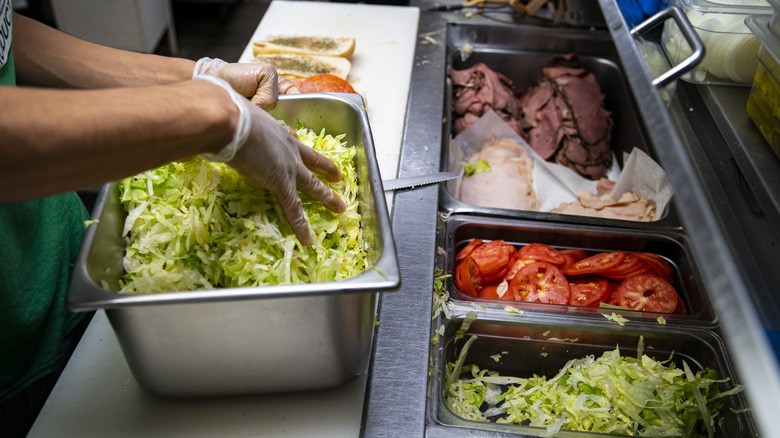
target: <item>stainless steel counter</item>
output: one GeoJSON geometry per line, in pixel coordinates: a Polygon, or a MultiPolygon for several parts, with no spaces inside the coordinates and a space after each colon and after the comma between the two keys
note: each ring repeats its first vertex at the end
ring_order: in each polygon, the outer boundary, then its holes
{"type": "MultiPolygon", "coordinates": [[[[761,149],[761,139],[743,111],[746,89],[722,89],[682,84],[669,109],[652,86],[650,76],[614,0],[599,0],[604,22],[612,36],[654,151],[676,189],[674,205],[680,216],[705,285],[715,305],[728,348],[759,427],[767,436],[780,429],[780,418],[775,411],[780,402],[780,373],[776,356],[768,338],[780,320],[777,301],[770,285],[777,285],[776,257],[778,200],[778,158],[761,149]]],[[[396,195],[393,223],[400,259],[403,285],[397,293],[383,295],[380,304],[381,324],[378,328],[370,371],[362,432],[366,436],[502,436],[502,433],[453,428],[432,423],[426,413],[432,395],[427,393],[431,328],[431,296],[436,245],[438,191],[433,187],[396,195]]],[[[400,176],[440,169],[441,128],[445,100],[446,30],[447,20],[464,19],[463,12],[421,12],[400,166],[400,176]]],[[[512,13],[495,13],[486,8],[487,13],[468,17],[476,22],[513,23],[512,13]]],[[[420,2],[413,2],[424,11],[433,6],[455,2],[420,2]]]]}

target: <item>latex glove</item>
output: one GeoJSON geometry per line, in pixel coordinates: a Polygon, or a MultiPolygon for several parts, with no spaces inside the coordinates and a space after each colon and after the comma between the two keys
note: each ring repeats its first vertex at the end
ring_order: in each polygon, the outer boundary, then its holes
{"type": "Polygon", "coordinates": [[[251,102],[263,109],[270,110],[276,106],[278,94],[299,94],[300,90],[297,85],[285,78],[278,76],[276,70],[271,64],[263,63],[228,63],[220,59],[202,58],[196,62],[192,77],[199,75],[206,75],[216,77],[227,81],[237,93],[245,97],[251,98],[251,102]]]}
{"type": "Polygon", "coordinates": [[[302,207],[298,191],[305,193],[334,212],[341,213],[346,209],[346,205],[337,195],[321,181],[317,175],[321,175],[331,181],[339,181],[342,175],[335,164],[328,158],[301,143],[291,129],[283,126],[267,112],[256,107],[248,100],[238,95],[226,81],[210,76],[198,75],[194,79],[204,80],[220,85],[229,93],[239,109],[239,122],[232,142],[216,154],[202,154],[203,158],[218,161],[226,162],[232,167],[270,191],[275,196],[300,243],[308,247],[313,242],[308,221],[302,207]]]}

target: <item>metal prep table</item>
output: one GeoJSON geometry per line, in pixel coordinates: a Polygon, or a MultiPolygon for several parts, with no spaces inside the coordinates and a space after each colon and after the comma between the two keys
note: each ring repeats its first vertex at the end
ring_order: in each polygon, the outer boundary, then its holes
{"type": "MultiPolygon", "coordinates": [[[[780,374],[776,352],[771,345],[780,324],[780,309],[775,291],[780,271],[773,266],[778,260],[780,164],[749,119],[744,108],[749,88],[695,86],[677,81],[677,96],[668,110],[657,93],[615,0],[599,0],[604,22],[612,36],[657,155],[676,190],[674,202],[693,245],[694,256],[700,263],[705,284],[717,309],[739,380],[746,386],[747,398],[759,427],[767,437],[779,430],[780,374]]],[[[430,365],[433,268],[436,255],[437,202],[440,192],[433,186],[396,195],[393,222],[403,278],[401,291],[381,296],[380,325],[376,333],[374,357],[371,362],[362,431],[364,436],[504,436],[499,432],[455,428],[433,423],[427,414],[434,395],[426,393],[430,365]]],[[[445,140],[440,129],[430,129],[442,124],[445,105],[446,36],[448,19],[511,24],[510,14],[474,14],[464,18],[464,12],[426,12],[430,7],[460,3],[420,1],[421,15],[399,176],[413,175],[438,170],[442,165],[439,151],[445,140]]],[[[593,2],[569,1],[565,3],[578,6],[588,15],[597,9],[593,2]]]]}

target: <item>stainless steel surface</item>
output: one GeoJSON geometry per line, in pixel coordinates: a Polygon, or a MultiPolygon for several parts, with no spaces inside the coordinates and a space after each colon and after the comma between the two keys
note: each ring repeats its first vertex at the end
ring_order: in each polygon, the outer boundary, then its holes
{"type": "MultiPolygon", "coordinates": [[[[685,136],[686,132],[677,125],[688,123],[680,113],[703,111],[701,108],[679,108],[668,111],[652,86],[650,78],[614,0],[599,0],[627,73],[632,79],[631,84],[632,92],[637,99],[646,125],[652,128],[650,134],[659,157],[674,187],[686,188],[675,193],[675,204],[683,221],[684,228],[692,243],[693,255],[701,268],[703,280],[718,313],[724,332],[724,340],[731,355],[739,379],[746,387],[746,397],[756,419],[760,433],[770,435],[780,429],[780,419],[774,407],[780,405],[780,368],[758,310],[763,304],[754,301],[743,270],[742,251],[734,248],[728,243],[745,239],[740,226],[734,227],[733,216],[729,203],[742,203],[744,199],[728,197],[717,179],[717,174],[709,172],[710,163],[708,156],[712,152],[705,143],[702,151],[695,136],[685,136]]],[[[775,238],[770,235],[764,240],[754,241],[747,246],[771,245],[775,238]]]]}
{"type": "Polygon", "coordinates": [[[705,54],[705,48],[703,43],[685,15],[676,7],[672,6],[661,11],[641,23],[631,30],[632,37],[637,38],[649,31],[661,25],[668,19],[674,20],[680,32],[691,47],[691,54],[676,65],[667,71],[652,80],[652,85],[660,89],[671,83],[700,63],[705,54]]]}
{"type": "Polygon", "coordinates": [[[281,98],[272,114],[293,127],[298,120],[313,130],[346,134],[344,141],[357,148],[356,161],[357,174],[362,182],[358,196],[369,247],[367,257],[372,266],[366,272],[350,279],[335,282],[250,288],[236,288],[133,295],[116,295],[118,280],[122,274],[123,239],[121,233],[125,215],[118,201],[116,183],[106,185],[101,191],[94,214],[100,221],[88,228],[67,297],[68,309],[75,311],[105,308],[132,372],[141,386],[153,393],[172,397],[246,394],[334,387],[354,377],[365,368],[371,348],[377,294],[391,291],[400,284],[397,256],[381,185],[370,128],[359,96],[317,96],[295,95],[281,98]]]}
{"type": "MultiPolygon", "coordinates": [[[[437,219],[437,186],[427,186],[414,191],[403,191],[395,194],[392,223],[396,239],[402,283],[397,292],[379,296],[379,323],[375,335],[374,347],[368,375],[367,390],[361,435],[368,437],[421,437],[425,435],[425,418],[427,374],[429,367],[431,300],[437,219]]],[[[439,87],[444,66],[444,28],[436,12],[421,12],[399,168],[399,177],[425,174],[440,171],[441,120],[444,88],[439,87]]]]}
{"type": "MultiPolygon", "coordinates": [[[[753,257],[741,261],[745,247],[761,246],[763,251],[776,244],[774,236],[763,242],[739,230],[739,221],[745,217],[732,211],[731,203],[738,209],[751,200],[729,197],[733,192],[724,190],[717,176],[720,157],[708,150],[707,138],[699,142],[684,114],[706,112],[677,101],[668,109],[658,94],[632,36],[614,0],[599,0],[598,4],[615,49],[617,63],[628,78],[627,89],[637,108],[640,125],[646,127],[645,136],[676,189],[673,211],[690,243],[690,258],[700,269],[701,283],[712,303],[737,380],[746,386],[745,398],[756,419],[757,426],[767,437],[779,429],[780,419],[774,411],[780,395],[777,362],[767,340],[756,303],[752,300],[753,288],[761,279],[748,283],[747,268],[753,257]]],[[[431,344],[431,293],[433,278],[431,267],[437,251],[433,236],[436,232],[437,201],[445,200],[446,191],[427,187],[414,192],[398,194],[394,206],[393,227],[404,232],[397,236],[402,274],[405,280],[398,292],[380,297],[380,324],[377,331],[368,387],[362,432],[363,436],[426,436],[430,437],[473,436],[492,437],[517,435],[503,432],[450,427],[428,419],[424,407],[437,395],[429,393],[426,383],[430,370],[426,351],[434,356],[441,346],[431,344]]],[[[447,21],[461,21],[463,14],[434,12],[421,14],[400,168],[404,174],[438,171],[442,163],[441,157],[428,151],[441,144],[449,131],[431,128],[442,124],[445,96],[447,21]]],[[[486,10],[469,18],[469,24],[526,24],[523,19],[486,10]]],[[[766,218],[754,217],[747,222],[746,229],[757,224],[756,231],[767,230],[766,218]]],[[[423,9],[435,3],[428,0],[413,3],[423,9]]],[[[771,178],[766,175],[760,178],[765,185],[771,178]]],[[[774,287],[764,285],[770,294],[774,287]]]]}
{"type": "Polygon", "coordinates": [[[454,179],[460,175],[450,172],[439,172],[433,174],[414,176],[392,179],[382,181],[384,191],[390,191],[415,188],[438,183],[454,179]]]}

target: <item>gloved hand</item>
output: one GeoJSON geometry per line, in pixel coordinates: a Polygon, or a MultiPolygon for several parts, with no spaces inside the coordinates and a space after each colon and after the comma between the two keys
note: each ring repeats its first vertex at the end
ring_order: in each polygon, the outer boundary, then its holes
{"type": "Polygon", "coordinates": [[[283,77],[278,76],[276,70],[272,65],[265,63],[228,63],[220,59],[202,58],[196,62],[192,77],[199,75],[206,75],[216,77],[226,81],[242,96],[251,98],[252,103],[265,110],[271,110],[276,106],[278,94],[299,94],[300,90],[294,83],[283,77]]]}
{"type": "Polygon", "coordinates": [[[305,193],[334,212],[341,213],[346,209],[345,203],[318,178],[317,173],[331,181],[340,181],[341,172],[331,160],[301,143],[291,129],[283,126],[268,113],[256,107],[248,100],[240,95],[225,81],[212,76],[198,75],[193,79],[204,80],[220,85],[229,93],[239,109],[240,115],[233,141],[216,154],[201,154],[205,159],[225,162],[246,176],[251,178],[270,191],[275,196],[299,241],[302,245],[309,246],[313,242],[308,223],[297,190],[305,193]]]}

